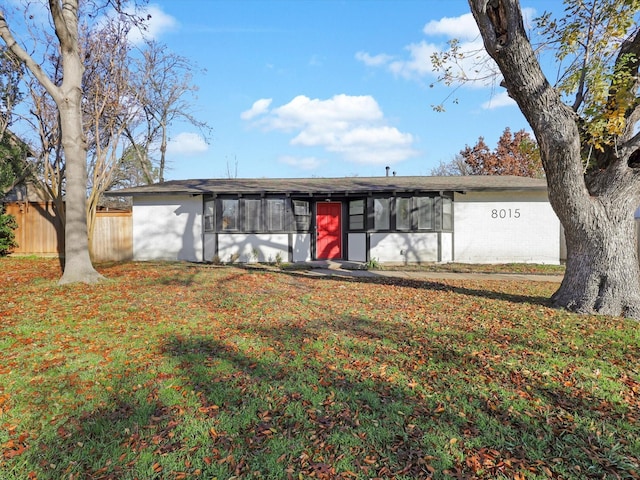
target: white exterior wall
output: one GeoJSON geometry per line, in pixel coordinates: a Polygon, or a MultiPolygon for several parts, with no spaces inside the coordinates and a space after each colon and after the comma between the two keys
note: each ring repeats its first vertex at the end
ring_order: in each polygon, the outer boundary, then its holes
{"type": "Polygon", "coordinates": [[[134,197],[133,210],[133,254],[134,260],[168,260],[201,261],[203,252],[202,217],[203,203],[202,196],[180,195],[167,195],[148,197],[134,197]]]}
{"type": "Polygon", "coordinates": [[[366,262],[366,233],[348,233],[348,247],[347,258],[349,261],[360,262],[366,262]]]}
{"type": "Polygon", "coordinates": [[[373,233],[370,237],[370,258],[382,262],[407,263],[430,262],[438,262],[438,233],[434,232],[428,233],[373,233]]]}
{"type": "Polygon", "coordinates": [[[474,192],[463,194],[456,193],[454,197],[454,261],[464,263],[527,263],[558,264],[560,252],[560,228],[559,221],[549,203],[545,192],[474,192]]]}
{"type": "Polygon", "coordinates": [[[311,260],[311,234],[293,234],[293,251],[292,262],[305,262],[311,260]]]}
{"type": "Polygon", "coordinates": [[[284,262],[288,261],[288,234],[240,234],[220,233],[218,236],[218,255],[220,260],[224,262],[230,262],[233,256],[238,255],[237,261],[241,263],[260,262],[275,262],[278,257],[284,262]],[[257,258],[254,256],[257,252],[257,258]]]}
{"type": "Polygon", "coordinates": [[[453,239],[454,235],[450,232],[440,232],[441,238],[441,262],[453,262],[453,239]]]}
{"type": "Polygon", "coordinates": [[[205,233],[204,238],[204,260],[211,263],[214,259],[215,255],[216,241],[216,237],[214,233],[205,233]]]}

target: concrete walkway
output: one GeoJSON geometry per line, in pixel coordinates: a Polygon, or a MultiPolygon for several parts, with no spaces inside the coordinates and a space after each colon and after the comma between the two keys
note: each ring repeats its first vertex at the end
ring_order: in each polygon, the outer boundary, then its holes
{"type": "Polygon", "coordinates": [[[444,272],[393,270],[393,266],[387,267],[383,270],[366,270],[364,265],[356,262],[316,261],[307,263],[312,268],[304,273],[310,276],[324,276],[372,278],[388,277],[430,281],[445,280],[470,280],[481,281],[485,280],[510,281],[530,281],[559,283],[564,279],[562,275],[506,273],[466,273],[444,272]]]}

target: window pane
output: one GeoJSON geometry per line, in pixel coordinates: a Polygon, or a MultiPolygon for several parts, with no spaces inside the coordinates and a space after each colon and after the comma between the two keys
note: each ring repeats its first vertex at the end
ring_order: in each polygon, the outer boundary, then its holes
{"type": "Polygon", "coordinates": [[[453,230],[453,220],[452,203],[451,199],[447,198],[442,198],[442,230],[453,230]]]}
{"type": "Polygon", "coordinates": [[[279,231],[284,230],[284,199],[271,199],[267,201],[267,213],[268,229],[271,231],[279,231]]]}
{"type": "Polygon", "coordinates": [[[238,200],[232,199],[223,199],[222,202],[222,230],[238,230],[238,200]]]}
{"type": "Polygon", "coordinates": [[[297,200],[293,200],[294,207],[294,211],[295,215],[308,215],[309,213],[309,202],[297,200]]]}
{"type": "Polygon", "coordinates": [[[383,199],[374,199],[374,229],[379,230],[388,230],[390,227],[390,199],[385,198],[383,199]]]}
{"type": "Polygon", "coordinates": [[[407,198],[396,198],[396,228],[399,230],[409,230],[411,227],[411,212],[410,207],[411,203],[411,199],[407,198]]]}
{"type": "Polygon", "coordinates": [[[310,227],[310,221],[311,217],[310,213],[309,202],[305,201],[297,200],[293,200],[295,221],[297,231],[308,231],[310,227]]]}
{"type": "Polygon", "coordinates": [[[206,232],[214,231],[215,227],[215,200],[206,200],[204,206],[204,227],[206,232]]]}
{"type": "Polygon", "coordinates": [[[415,200],[417,200],[418,215],[418,229],[433,229],[433,199],[429,197],[419,197],[415,200]]]}
{"type": "Polygon", "coordinates": [[[253,199],[246,199],[244,201],[245,209],[244,207],[245,219],[245,231],[256,231],[260,230],[261,226],[261,200],[253,199]]]}
{"type": "Polygon", "coordinates": [[[364,219],[365,219],[364,212],[364,200],[355,200],[349,202],[349,230],[361,230],[365,228],[364,219]]]}

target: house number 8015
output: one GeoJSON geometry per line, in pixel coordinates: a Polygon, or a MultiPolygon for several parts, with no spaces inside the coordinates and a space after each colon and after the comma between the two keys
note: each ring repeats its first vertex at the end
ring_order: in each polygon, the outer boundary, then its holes
{"type": "Polygon", "coordinates": [[[497,219],[516,218],[520,218],[520,209],[492,209],[491,214],[491,218],[497,219]]]}

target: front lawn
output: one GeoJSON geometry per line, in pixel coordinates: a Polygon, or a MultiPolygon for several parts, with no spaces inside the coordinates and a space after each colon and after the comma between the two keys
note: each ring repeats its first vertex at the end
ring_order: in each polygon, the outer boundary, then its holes
{"type": "Polygon", "coordinates": [[[563,478],[640,478],[640,327],[637,322],[614,318],[580,316],[549,308],[546,301],[558,284],[546,283],[449,281],[427,282],[385,278],[310,277],[303,271],[281,271],[185,264],[135,263],[98,265],[108,280],[100,285],[56,286],[60,267],[55,259],[0,258],[0,479],[276,479],[563,478]]]}

